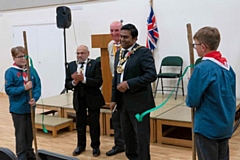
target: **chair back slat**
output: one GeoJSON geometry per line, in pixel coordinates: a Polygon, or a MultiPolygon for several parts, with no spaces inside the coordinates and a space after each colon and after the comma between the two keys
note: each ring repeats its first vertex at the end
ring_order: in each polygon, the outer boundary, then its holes
{"type": "Polygon", "coordinates": [[[195,65],[199,64],[202,60],[201,56],[200,58],[199,58],[195,61],[195,65]]]}
{"type": "Polygon", "coordinates": [[[162,61],[161,66],[182,66],[183,62],[183,59],[181,57],[177,56],[169,56],[165,57],[162,61]]]}

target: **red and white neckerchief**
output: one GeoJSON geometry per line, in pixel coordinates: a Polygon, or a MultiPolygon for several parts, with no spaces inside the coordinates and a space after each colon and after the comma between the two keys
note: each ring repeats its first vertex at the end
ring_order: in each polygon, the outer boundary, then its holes
{"type": "Polygon", "coordinates": [[[230,68],[230,66],[227,61],[226,58],[222,57],[221,53],[218,51],[214,51],[209,53],[208,53],[204,56],[202,60],[210,60],[217,64],[223,68],[225,68],[227,70],[231,69],[230,68]]]}
{"type": "MultiPolygon", "coordinates": [[[[22,71],[22,76],[24,81],[23,81],[25,85],[28,81],[27,69],[26,68],[22,68],[16,65],[16,63],[14,63],[12,67],[18,69],[18,70],[22,70],[23,72],[22,71]]],[[[19,73],[20,73],[20,72],[19,71],[19,73]]]]}

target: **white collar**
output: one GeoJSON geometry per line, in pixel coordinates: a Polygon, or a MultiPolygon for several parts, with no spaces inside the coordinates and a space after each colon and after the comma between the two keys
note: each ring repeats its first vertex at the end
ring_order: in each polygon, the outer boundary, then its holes
{"type": "Polygon", "coordinates": [[[26,68],[22,68],[18,66],[14,65],[13,64],[12,68],[15,68],[19,70],[26,71],[27,69],[26,68]]]}
{"type": "Polygon", "coordinates": [[[131,51],[135,44],[136,44],[135,42],[132,46],[127,49],[122,48],[122,51],[129,50],[127,51],[131,51]]]}
{"type": "Polygon", "coordinates": [[[209,60],[217,64],[221,67],[227,70],[230,70],[230,66],[227,62],[224,64],[223,64],[214,58],[210,57],[203,57],[202,60],[209,60]]]}

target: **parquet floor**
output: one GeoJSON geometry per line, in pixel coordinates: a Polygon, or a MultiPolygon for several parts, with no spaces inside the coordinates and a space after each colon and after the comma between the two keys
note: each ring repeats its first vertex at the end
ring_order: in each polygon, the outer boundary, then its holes
{"type": "MultiPolygon", "coordinates": [[[[71,156],[72,152],[76,146],[76,131],[70,132],[64,130],[59,133],[57,138],[52,137],[51,133],[46,134],[39,130],[37,132],[37,139],[38,149],[42,149],[61,154],[71,156]]],[[[9,110],[8,98],[6,96],[0,95],[0,147],[5,147],[10,149],[15,153],[15,143],[14,130],[11,117],[9,110]]],[[[180,147],[168,145],[164,145],[153,143],[150,148],[151,154],[151,160],[191,160],[192,150],[189,148],[180,147]]],[[[100,145],[101,155],[98,157],[92,157],[92,150],[90,146],[90,138],[87,132],[87,146],[86,151],[80,155],[76,157],[82,160],[125,160],[126,158],[123,152],[112,157],[108,157],[104,154],[113,146],[113,137],[105,136],[101,136],[101,147],[100,145]]],[[[230,141],[230,153],[231,157],[230,160],[240,160],[240,129],[238,128],[230,141]]]]}

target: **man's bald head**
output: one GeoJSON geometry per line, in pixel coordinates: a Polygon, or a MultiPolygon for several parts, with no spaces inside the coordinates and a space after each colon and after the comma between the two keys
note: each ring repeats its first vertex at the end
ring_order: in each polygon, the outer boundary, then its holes
{"type": "Polygon", "coordinates": [[[112,38],[117,44],[120,40],[120,32],[122,25],[122,23],[118,21],[115,21],[111,23],[110,26],[110,33],[112,37],[112,38]]]}
{"type": "Polygon", "coordinates": [[[78,62],[83,62],[87,60],[85,59],[87,59],[89,55],[89,51],[87,46],[85,45],[80,45],[77,49],[76,54],[77,52],[77,56],[78,62]]]}

